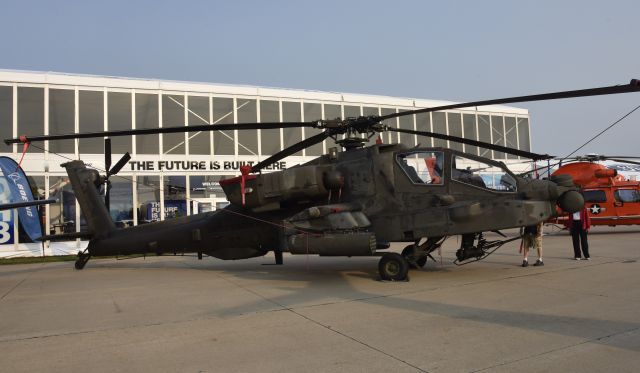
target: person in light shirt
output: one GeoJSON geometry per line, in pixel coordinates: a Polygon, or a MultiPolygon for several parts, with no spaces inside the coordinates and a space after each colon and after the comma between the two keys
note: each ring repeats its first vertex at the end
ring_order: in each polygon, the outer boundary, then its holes
{"type": "Polygon", "coordinates": [[[574,260],[581,260],[582,256],[586,260],[590,260],[589,248],[587,235],[591,225],[590,217],[588,216],[586,206],[581,211],[574,213],[569,216],[569,228],[571,233],[574,251],[574,260]]]}

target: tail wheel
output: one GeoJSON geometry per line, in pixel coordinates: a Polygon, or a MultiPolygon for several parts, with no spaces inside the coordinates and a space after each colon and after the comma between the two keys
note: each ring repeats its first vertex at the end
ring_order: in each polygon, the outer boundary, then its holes
{"type": "Polygon", "coordinates": [[[380,275],[383,280],[392,281],[402,281],[407,280],[408,276],[409,264],[405,258],[401,255],[397,253],[385,253],[382,257],[379,262],[379,271],[380,275]]]}
{"type": "Polygon", "coordinates": [[[75,262],[75,269],[80,270],[82,270],[85,266],[89,259],[90,259],[91,255],[90,253],[85,253],[81,251],[79,251],[77,255],[78,257],[76,261],[75,262]]]}
{"type": "Polygon", "coordinates": [[[414,249],[414,245],[409,245],[402,250],[402,256],[408,261],[409,267],[413,269],[422,268],[426,265],[427,260],[427,256],[421,256],[416,259],[414,249]]]}

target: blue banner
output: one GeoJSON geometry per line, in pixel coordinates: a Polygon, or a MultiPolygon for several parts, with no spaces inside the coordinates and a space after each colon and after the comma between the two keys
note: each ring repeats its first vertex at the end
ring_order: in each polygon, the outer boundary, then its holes
{"type": "MultiPolygon", "coordinates": [[[[0,159],[0,169],[6,178],[11,194],[11,202],[28,202],[34,200],[29,183],[26,176],[23,171],[13,159],[2,156],[0,159]]],[[[19,217],[19,221],[25,232],[34,243],[38,237],[42,237],[42,229],[38,212],[37,206],[26,206],[18,209],[19,217]]]]}
{"type": "MultiPolygon", "coordinates": [[[[0,244],[14,244],[14,226],[13,217],[14,215],[13,210],[2,210],[0,213],[0,244]]],[[[0,204],[7,204],[12,202],[12,196],[9,187],[7,178],[1,176],[0,181],[0,204]]]]}

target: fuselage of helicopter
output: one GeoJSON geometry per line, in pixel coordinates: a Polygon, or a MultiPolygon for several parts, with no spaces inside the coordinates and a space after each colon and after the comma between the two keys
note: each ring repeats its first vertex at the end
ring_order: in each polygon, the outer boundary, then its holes
{"type": "MultiPolygon", "coordinates": [[[[397,145],[376,145],[322,156],[307,163],[282,171],[255,175],[245,180],[246,205],[241,204],[240,178],[222,183],[231,204],[221,210],[109,231],[91,240],[88,249],[92,256],[197,252],[223,259],[241,259],[263,255],[272,250],[290,251],[290,237],[295,234],[328,235],[345,238],[352,234],[370,232],[375,235],[376,247],[386,247],[388,242],[416,242],[421,238],[438,237],[498,230],[535,224],[556,214],[556,203],[559,197],[572,188],[561,188],[551,181],[526,179],[515,175],[503,164],[489,159],[444,148],[409,148],[397,145]],[[489,166],[501,173],[506,184],[502,189],[487,187],[479,176],[468,169],[457,169],[456,164],[461,158],[489,166]],[[406,165],[407,158],[421,165],[422,179],[413,178],[406,165]],[[356,213],[364,216],[366,221],[353,225],[332,222],[341,219],[349,219],[356,213]],[[436,182],[434,169],[425,161],[428,157],[438,161],[436,182]],[[314,212],[324,207],[330,212],[321,216],[314,212]]],[[[362,250],[352,252],[346,248],[329,255],[364,255],[362,250]]],[[[376,254],[375,249],[364,253],[376,254]]],[[[335,241],[348,244],[349,240],[335,241]]],[[[83,201],[79,198],[84,213],[83,201]]]]}

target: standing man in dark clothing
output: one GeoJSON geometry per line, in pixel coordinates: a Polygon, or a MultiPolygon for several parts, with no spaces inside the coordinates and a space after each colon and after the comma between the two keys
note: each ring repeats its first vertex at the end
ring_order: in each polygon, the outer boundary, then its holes
{"type": "Polygon", "coordinates": [[[590,258],[587,235],[591,225],[590,217],[588,216],[586,207],[580,211],[569,215],[569,227],[572,237],[574,252],[574,260],[581,260],[581,250],[585,260],[590,260],[590,258]]]}

